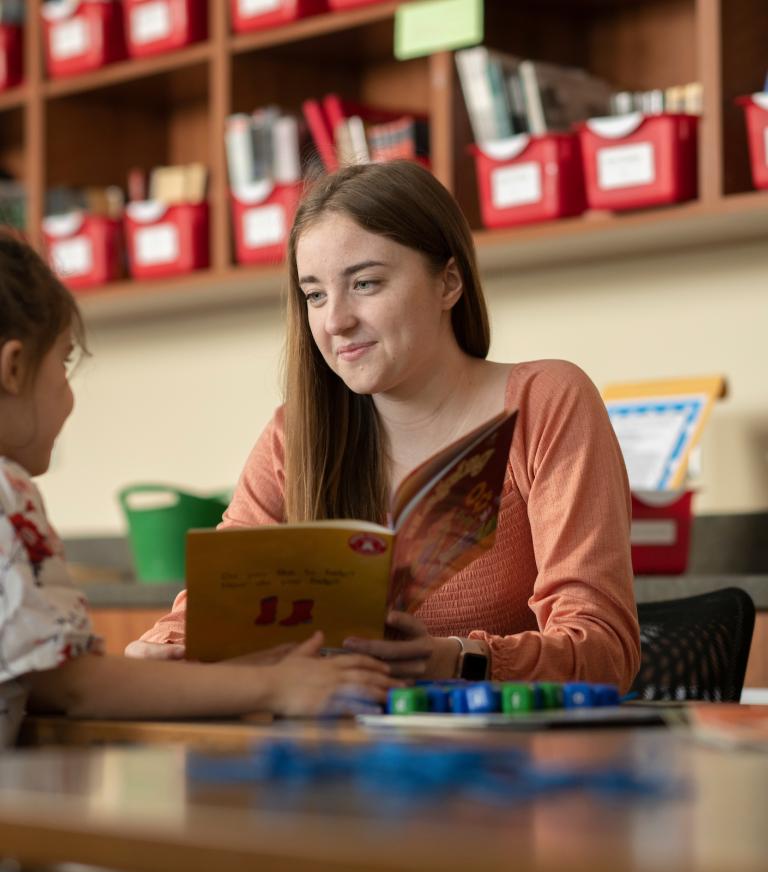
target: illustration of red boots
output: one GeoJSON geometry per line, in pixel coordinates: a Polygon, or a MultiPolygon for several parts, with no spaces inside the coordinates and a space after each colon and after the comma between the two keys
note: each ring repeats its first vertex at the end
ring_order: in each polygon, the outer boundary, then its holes
{"type": "Polygon", "coordinates": [[[314,600],[310,599],[293,600],[293,611],[289,616],[279,622],[281,626],[293,626],[312,622],[312,611],[314,604],[314,600]]]}
{"type": "Polygon", "coordinates": [[[261,599],[260,604],[261,611],[254,621],[255,625],[267,625],[275,623],[276,617],[278,598],[277,596],[269,596],[261,599]]]}

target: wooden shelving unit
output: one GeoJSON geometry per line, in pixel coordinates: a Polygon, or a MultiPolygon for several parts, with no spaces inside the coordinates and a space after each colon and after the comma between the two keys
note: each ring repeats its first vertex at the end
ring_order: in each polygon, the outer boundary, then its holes
{"type": "Polygon", "coordinates": [[[675,207],[628,214],[589,214],[577,219],[498,231],[483,230],[479,225],[474,170],[467,152],[470,130],[450,51],[407,62],[394,61],[392,25],[397,2],[387,2],[342,13],[327,13],[276,29],[237,35],[230,33],[227,2],[209,2],[209,39],[176,53],[115,64],[82,77],[47,81],[44,75],[38,0],[29,0],[26,34],[26,80],[22,87],[0,94],[0,164],[24,180],[28,191],[28,235],[39,245],[44,193],[50,185],[123,185],[129,168],[198,160],[210,166],[211,269],[176,279],[149,283],[122,281],[80,296],[88,318],[128,317],[167,310],[278,298],[282,269],[237,267],[233,257],[223,133],[226,116],[272,102],[297,112],[303,99],[331,91],[379,105],[430,113],[434,173],[455,193],[475,228],[481,265],[487,271],[537,267],[544,264],[643,253],[764,238],[768,232],[768,194],[751,191],[743,118],[732,98],[759,88],[765,74],[768,39],[768,7],[760,0],[584,0],[486,0],[486,43],[521,56],[578,64],[626,89],[646,89],[699,80],[704,84],[704,114],[700,128],[699,199],[675,207]]]}

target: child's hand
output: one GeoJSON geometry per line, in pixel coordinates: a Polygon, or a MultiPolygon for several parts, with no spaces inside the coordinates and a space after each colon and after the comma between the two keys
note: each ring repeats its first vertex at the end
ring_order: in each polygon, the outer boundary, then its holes
{"type": "Polygon", "coordinates": [[[320,658],[316,656],[323,644],[323,634],[318,633],[297,647],[278,664],[270,668],[273,683],[269,708],[275,712],[287,716],[337,715],[376,711],[379,705],[385,702],[388,689],[402,685],[390,676],[389,666],[379,661],[363,655],[349,654],[320,658]]]}
{"type": "Polygon", "coordinates": [[[227,659],[226,663],[245,665],[269,665],[278,663],[289,657],[304,657],[319,656],[323,642],[323,634],[318,631],[302,643],[285,643],[274,647],[227,659]]]}
{"type": "Polygon", "coordinates": [[[130,643],[124,650],[124,656],[132,658],[143,659],[168,660],[180,660],[184,659],[185,653],[185,648],[184,644],[154,643],[137,640],[130,643]]]}

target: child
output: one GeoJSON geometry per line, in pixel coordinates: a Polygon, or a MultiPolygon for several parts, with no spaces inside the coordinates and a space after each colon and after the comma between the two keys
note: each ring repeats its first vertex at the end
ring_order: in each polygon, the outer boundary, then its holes
{"type": "Polygon", "coordinates": [[[74,404],[66,370],[76,347],[84,348],[82,321],[74,299],[28,245],[0,233],[0,747],[13,741],[26,702],[34,711],[63,712],[74,717],[139,718],[234,715],[262,709],[285,715],[308,715],[343,708],[344,695],[373,703],[382,700],[392,683],[386,666],[360,654],[318,659],[323,636],[318,633],[279,660],[283,650],[216,664],[135,660],[100,655],[98,638],[93,637],[84,598],[68,578],[61,543],[47,520],[39,492],[30,479],[47,471],[54,442],[74,404]]]}

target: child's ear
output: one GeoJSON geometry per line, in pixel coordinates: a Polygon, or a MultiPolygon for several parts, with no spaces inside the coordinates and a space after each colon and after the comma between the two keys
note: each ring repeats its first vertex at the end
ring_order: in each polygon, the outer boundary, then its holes
{"type": "Polygon", "coordinates": [[[460,298],[463,292],[463,279],[453,256],[447,263],[443,271],[443,308],[447,310],[452,308],[460,298]]]}
{"type": "Polygon", "coordinates": [[[16,396],[22,393],[26,375],[26,366],[23,345],[20,340],[13,339],[5,342],[0,348],[0,388],[6,393],[16,396]]]}

